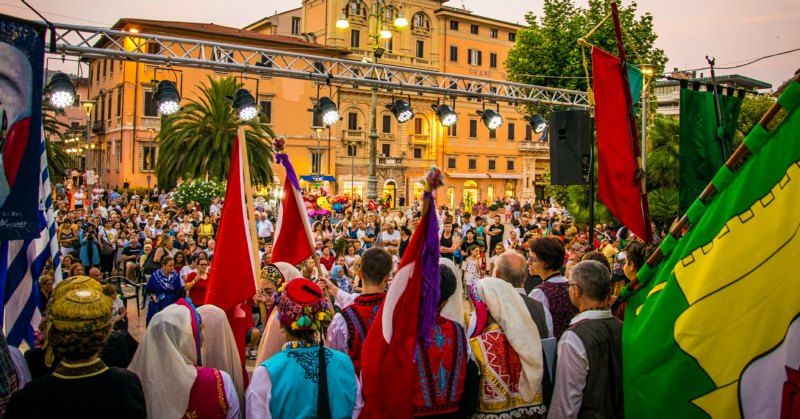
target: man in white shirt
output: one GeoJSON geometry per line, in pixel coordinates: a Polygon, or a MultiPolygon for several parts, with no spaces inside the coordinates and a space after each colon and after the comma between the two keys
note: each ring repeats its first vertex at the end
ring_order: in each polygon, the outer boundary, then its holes
{"type": "Polygon", "coordinates": [[[261,213],[259,221],[257,223],[257,234],[258,238],[262,238],[268,241],[270,240],[274,230],[273,224],[271,222],[267,217],[266,213],[261,213]]]}
{"type": "Polygon", "coordinates": [[[381,246],[387,249],[397,249],[400,243],[401,236],[399,231],[395,230],[394,223],[388,222],[386,225],[386,230],[381,233],[381,246]]]}
{"type": "Polygon", "coordinates": [[[579,309],[579,314],[572,318],[569,328],[563,333],[558,344],[555,386],[547,418],[608,417],[621,417],[623,413],[622,360],[621,338],[622,322],[613,317],[607,303],[610,292],[610,273],[604,265],[596,261],[587,260],[579,263],[572,268],[569,289],[570,301],[579,309]]]}

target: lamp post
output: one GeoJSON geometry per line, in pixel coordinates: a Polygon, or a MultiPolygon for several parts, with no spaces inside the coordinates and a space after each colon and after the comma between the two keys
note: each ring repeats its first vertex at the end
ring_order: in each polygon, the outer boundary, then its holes
{"type": "Polygon", "coordinates": [[[655,66],[648,64],[641,64],[641,71],[643,75],[642,102],[642,133],[641,137],[642,163],[642,171],[646,170],[646,150],[647,128],[647,119],[648,101],[649,97],[648,90],[649,82],[653,75],[654,74],[655,66]]]}
{"type": "Polygon", "coordinates": [[[355,201],[354,188],[354,170],[355,164],[354,164],[356,153],[356,142],[352,141],[350,142],[351,158],[351,201],[352,199],[354,203],[355,201]]]}
{"type": "Polygon", "coordinates": [[[153,160],[152,156],[154,156],[153,148],[152,143],[155,130],[154,128],[149,128],[148,130],[150,134],[148,142],[148,153],[151,154],[150,167],[147,176],[147,197],[152,196],[151,191],[151,180],[152,170],[154,169],[153,164],[153,160]]]}
{"type": "MultiPolygon", "coordinates": [[[[90,170],[92,166],[92,162],[91,155],[92,151],[90,146],[91,142],[91,113],[96,103],[96,100],[84,100],[80,102],[87,116],[86,125],[86,141],[87,145],[86,154],[86,160],[85,171],[90,170]]],[[[87,185],[89,182],[88,175],[87,177],[87,185]]]]}
{"type": "MultiPolygon", "coordinates": [[[[369,5],[364,4],[358,0],[353,0],[359,7],[367,7],[368,15],[371,19],[369,36],[373,50],[373,63],[377,64],[378,60],[385,51],[379,44],[380,39],[390,39],[392,35],[385,23],[386,14],[390,8],[394,9],[394,3],[386,0],[376,0],[369,5]]],[[[377,199],[378,195],[377,188],[376,166],[377,162],[377,141],[378,137],[376,128],[377,114],[377,87],[373,87],[372,91],[370,116],[371,120],[369,138],[369,172],[367,180],[367,199],[377,199]]],[[[350,24],[347,19],[351,2],[347,1],[336,26],[341,29],[349,28],[350,24]]],[[[397,9],[398,13],[394,20],[393,23],[395,27],[400,28],[406,27],[408,23],[401,10],[397,9]]]]}

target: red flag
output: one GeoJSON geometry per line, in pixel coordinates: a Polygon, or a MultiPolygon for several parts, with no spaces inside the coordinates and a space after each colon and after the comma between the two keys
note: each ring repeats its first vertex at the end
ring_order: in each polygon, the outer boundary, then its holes
{"type": "Polygon", "coordinates": [[[278,216],[271,258],[271,262],[285,262],[293,265],[297,265],[313,255],[315,248],[315,242],[312,235],[308,217],[305,212],[305,206],[297,177],[287,155],[283,154],[276,154],[277,162],[283,164],[286,170],[286,175],[284,183],[284,195],[278,211],[278,216]]]}
{"type": "Polygon", "coordinates": [[[243,179],[243,167],[239,145],[238,135],[234,140],[224,205],[221,216],[213,262],[209,274],[206,302],[227,310],[254,296],[256,292],[256,262],[254,258],[253,244],[246,204],[245,187],[243,179]]]}
{"type": "Polygon", "coordinates": [[[409,418],[413,416],[413,397],[418,376],[415,359],[416,344],[428,336],[436,318],[439,295],[439,245],[437,219],[434,211],[435,205],[431,192],[426,192],[424,198],[426,202],[422,221],[410,241],[392,282],[383,305],[377,314],[364,342],[361,355],[361,366],[362,388],[365,404],[360,417],[367,418],[381,418],[386,417],[409,418]]]}
{"type": "Polygon", "coordinates": [[[615,217],[639,237],[648,241],[652,241],[652,232],[645,220],[639,183],[636,177],[637,163],[634,157],[632,139],[624,89],[630,88],[623,82],[620,60],[602,49],[592,48],[592,67],[596,107],[597,146],[598,150],[598,197],[615,217]]]}

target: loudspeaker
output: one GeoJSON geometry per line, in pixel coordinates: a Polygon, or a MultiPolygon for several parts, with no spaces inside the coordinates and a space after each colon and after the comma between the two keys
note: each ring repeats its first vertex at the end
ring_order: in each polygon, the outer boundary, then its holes
{"type": "Polygon", "coordinates": [[[551,111],[549,124],[550,152],[550,168],[551,184],[556,185],[588,184],[591,159],[592,141],[592,120],[588,110],[551,111]]]}

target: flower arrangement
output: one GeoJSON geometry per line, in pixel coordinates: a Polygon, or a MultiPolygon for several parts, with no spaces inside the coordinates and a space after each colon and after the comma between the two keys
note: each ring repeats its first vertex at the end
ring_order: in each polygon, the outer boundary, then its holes
{"type": "Polygon", "coordinates": [[[226,186],[224,183],[212,180],[207,181],[200,179],[196,179],[180,184],[177,188],[173,197],[177,206],[185,209],[190,202],[198,202],[203,209],[207,210],[215,197],[224,197],[226,186]]]}

